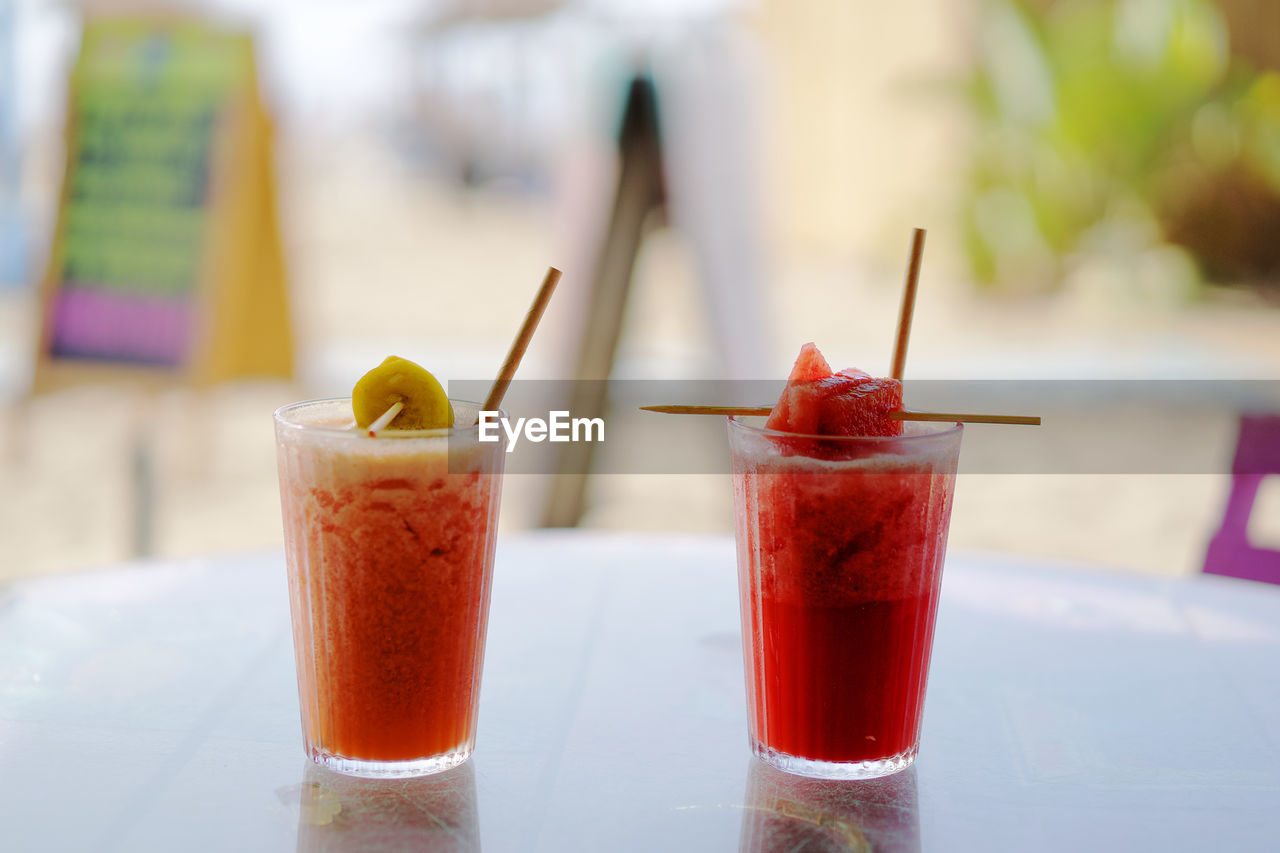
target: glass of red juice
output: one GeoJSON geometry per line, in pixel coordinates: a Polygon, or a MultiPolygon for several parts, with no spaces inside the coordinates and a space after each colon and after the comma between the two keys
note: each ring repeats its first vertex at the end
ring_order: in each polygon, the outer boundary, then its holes
{"type": "Polygon", "coordinates": [[[758,758],[781,770],[807,776],[850,779],[884,776],[909,767],[917,755],[937,604],[962,432],[961,424],[907,423],[904,435],[887,437],[807,436],[764,429],[762,418],[731,418],[729,423],[741,611],[751,746],[758,758]]]}
{"type": "Polygon", "coordinates": [[[354,427],[349,398],[292,404],[274,413],[295,656],[305,749],[314,762],[344,774],[372,777],[416,776],[442,771],[465,762],[473,751],[505,451],[504,442],[479,442],[476,405],[452,400],[458,426],[435,430],[381,430],[376,437],[354,427]]]}

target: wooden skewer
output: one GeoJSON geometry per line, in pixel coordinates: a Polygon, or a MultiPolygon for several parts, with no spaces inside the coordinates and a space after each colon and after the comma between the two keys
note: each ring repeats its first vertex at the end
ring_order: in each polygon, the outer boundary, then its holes
{"type": "Polygon", "coordinates": [[[385,428],[404,408],[406,404],[402,401],[398,401],[394,403],[368,427],[368,435],[371,437],[375,436],[377,432],[385,428]]]}
{"type": "Polygon", "coordinates": [[[907,421],[957,422],[966,423],[1024,425],[1041,426],[1041,418],[1037,416],[993,415],[969,413],[920,412],[913,411],[892,411],[887,413],[888,418],[907,421]]]}
{"type": "Polygon", "coordinates": [[[527,314],[516,338],[483,406],[481,411],[497,411],[519,365],[556,286],[562,274],[558,268],[550,267],[527,314]]]}
{"type": "MultiPolygon", "coordinates": [[[[917,227],[914,231],[901,311],[895,341],[891,377],[901,381],[904,373],[906,353],[917,291],[926,231],[917,227]]],[[[888,411],[887,416],[893,419],[907,421],[950,422],[1039,426],[1042,419],[1038,416],[993,415],[969,413],[917,412],[918,411],[888,411]]],[[[735,416],[768,416],[772,410],[771,406],[751,407],[684,405],[656,405],[639,407],[644,411],[672,414],[735,416]]]]}
{"type": "Polygon", "coordinates": [[[703,406],[697,405],[654,405],[640,407],[642,411],[648,411],[666,414],[693,415],[755,416],[768,416],[773,408],[768,406],[760,407],[703,406]]]}
{"type": "Polygon", "coordinates": [[[906,354],[916,295],[926,233],[924,229],[914,228],[910,257],[898,327],[896,332],[894,352],[890,374],[891,378],[902,380],[904,374],[906,354]]]}
{"type": "MultiPolygon", "coordinates": [[[[893,411],[888,413],[888,417],[898,420],[1023,425],[1041,425],[1041,418],[1036,416],[994,415],[966,413],[917,412],[912,411],[893,411]]],[[[666,414],[695,415],[745,416],[766,416],[772,411],[771,407],[746,407],[679,405],[640,406],[642,411],[649,411],[666,414]]]]}

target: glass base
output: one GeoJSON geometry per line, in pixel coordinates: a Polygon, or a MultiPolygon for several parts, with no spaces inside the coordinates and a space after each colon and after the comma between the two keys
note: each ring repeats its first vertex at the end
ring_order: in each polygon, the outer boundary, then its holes
{"type": "Polygon", "coordinates": [[[366,778],[404,778],[422,776],[443,772],[463,764],[472,754],[472,746],[463,746],[449,752],[429,757],[396,761],[364,760],[333,754],[314,747],[308,749],[309,756],[313,762],[334,772],[350,776],[366,778]]]}
{"type": "Polygon", "coordinates": [[[878,778],[894,774],[906,769],[914,763],[918,752],[918,746],[897,754],[882,759],[848,762],[826,761],[799,757],[771,749],[759,743],[752,743],[752,751],[762,761],[784,772],[802,776],[825,779],[854,780],[878,778]]]}

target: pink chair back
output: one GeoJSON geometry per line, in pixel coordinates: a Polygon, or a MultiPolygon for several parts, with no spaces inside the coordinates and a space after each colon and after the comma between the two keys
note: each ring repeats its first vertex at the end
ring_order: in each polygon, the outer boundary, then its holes
{"type": "Polygon", "coordinates": [[[1203,569],[1205,573],[1221,575],[1276,584],[1280,584],[1280,551],[1256,547],[1248,539],[1247,531],[1248,523],[1262,480],[1269,475],[1280,475],[1280,415],[1242,415],[1232,471],[1232,483],[1222,523],[1209,543],[1203,569]]]}

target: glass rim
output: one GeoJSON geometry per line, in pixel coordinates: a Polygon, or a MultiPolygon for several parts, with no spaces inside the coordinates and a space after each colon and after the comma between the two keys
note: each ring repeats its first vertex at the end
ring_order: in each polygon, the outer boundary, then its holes
{"type": "Polygon", "coordinates": [[[729,415],[728,420],[732,428],[736,427],[750,433],[772,438],[795,440],[815,440],[848,444],[864,444],[879,446],[894,442],[906,442],[917,443],[923,441],[936,440],[962,434],[964,425],[959,422],[918,421],[914,423],[937,424],[938,428],[932,431],[918,433],[887,436],[862,436],[798,433],[772,429],[747,423],[744,419],[749,417],[762,418],[767,416],[751,415],[729,415]]]}
{"type": "MultiPolygon", "coordinates": [[[[368,430],[364,429],[323,425],[306,424],[290,419],[290,412],[306,407],[351,401],[350,396],[309,399],[282,405],[273,412],[273,421],[281,427],[308,433],[358,438],[368,438],[368,430]]],[[[451,427],[412,430],[396,429],[383,429],[376,434],[380,438],[406,439],[415,438],[438,438],[479,432],[479,423],[460,426],[456,424],[451,427]]],[[[468,400],[449,398],[450,405],[463,404],[476,407],[479,412],[483,404],[468,400]]],[[[500,419],[507,419],[507,411],[498,408],[500,419]]]]}

